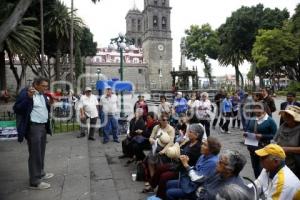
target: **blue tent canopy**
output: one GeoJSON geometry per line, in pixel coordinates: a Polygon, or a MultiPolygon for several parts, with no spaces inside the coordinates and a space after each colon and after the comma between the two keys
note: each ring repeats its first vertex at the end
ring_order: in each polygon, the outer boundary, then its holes
{"type": "Polygon", "coordinates": [[[129,92],[133,91],[133,84],[131,82],[127,81],[114,81],[110,80],[106,81],[100,80],[101,81],[97,81],[96,85],[96,89],[99,90],[103,91],[108,86],[110,86],[111,87],[113,91],[119,92],[123,92],[125,91],[129,92]]]}

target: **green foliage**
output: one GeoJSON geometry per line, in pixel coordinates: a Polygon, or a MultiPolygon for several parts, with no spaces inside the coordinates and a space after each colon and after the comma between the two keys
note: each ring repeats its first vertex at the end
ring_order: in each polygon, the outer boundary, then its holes
{"type": "Polygon", "coordinates": [[[252,51],[252,55],[259,69],[271,71],[270,73],[275,74],[275,73],[280,74],[286,74],[288,75],[291,71],[293,74],[293,66],[295,66],[297,58],[299,54],[299,41],[289,32],[278,29],[274,29],[272,30],[260,30],[255,42],[254,47],[252,51]]]}
{"type": "Polygon", "coordinates": [[[81,55],[84,57],[91,56],[95,56],[97,51],[97,43],[93,41],[93,34],[91,33],[89,28],[85,27],[84,26],[82,33],[82,35],[80,41],[80,45],[81,55]]]}
{"type": "Polygon", "coordinates": [[[300,82],[298,81],[291,81],[288,86],[287,91],[290,92],[298,92],[299,94],[300,90],[300,82]]]}
{"type": "Polygon", "coordinates": [[[219,41],[218,37],[216,33],[211,27],[209,24],[204,24],[200,27],[197,25],[192,25],[189,29],[185,31],[186,35],[186,41],[187,57],[192,60],[195,60],[200,59],[203,63],[205,67],[204,70],[205,75],[209,78],[210,82],[212,82],[211,65],[208,59],[209,58],[215,59],[218,57],[219,45],[219,41]]]}

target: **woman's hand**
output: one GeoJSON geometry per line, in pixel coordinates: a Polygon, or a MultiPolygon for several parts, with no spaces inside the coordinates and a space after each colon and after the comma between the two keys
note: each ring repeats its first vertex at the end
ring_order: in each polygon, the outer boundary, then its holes
{"type": "Polygon", "coordinates": [[[149,138],[149,141],[152,146],[155,142],[156,141],[152,138],[149,138]]]}
{"type": "Polygon", "coordinates": [[[189,159],[189,157],[185,155],[181,155],[179,158],[181,161],[184,167],[190,166],[188,165],[189,159]]]}
{"type": "Polygon", "coordinates": [[[260,134],[256,133],[255,135],[257,140],[260,140],[262,138],[262,134],[260,134]]]}

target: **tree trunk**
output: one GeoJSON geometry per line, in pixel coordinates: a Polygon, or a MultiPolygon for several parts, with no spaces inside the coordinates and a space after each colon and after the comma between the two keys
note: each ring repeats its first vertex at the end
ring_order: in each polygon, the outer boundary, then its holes
{"type": "Polygon", "coordinates": [[[60,71],[61,72],[60,68],[61,68],[60,64],[61,52],[59,48],[58,48],[56,52],[55,59],[55,69],[54,67],[55,73],[55,79],[56,81],[61,79],[61,75],[60,71]]]}
{"type": "Polygon", "coordinates": [[[241,89],[244,89],[244,79],[242,74],[239,70],[239,75],[241,79],[241,89]]]}
{"type": "Polygon", "coordinates": [[[14,30],[18,24],[20,20],[23,16],[32,2],[32,0],[20,0],[9,17],[4,21],[0,27],[0,50],[4,49],[3,48],[3,43],[10,33],[10,32],[14,30]]]}
{"type": "MultiPolygon", "coordinates": [[[[15,67],[13,62],[12,55],[10,51],[6,52],[8,53],[9,62],[10,66],[10,68],[12,71],[15,78],[17,84],[16,91],[16,96],[19,92],[21,81],[21,79],[19,77],[17,68],[15,67]]],[[[22,58],[20,56],[20,60],[21,66],[23,66],[22,62],[22,58]]]]}
{"type": "Polygon", "coordinates": [[[4,90],[7,89],[6,80],[6,73],[5,58],[5,53],[6,52],[2,51],[0,53],[0,90],[4,90]]]}
{"type": "Polygon", "coordinates": [[[239,86],[240,88],[239,77],[239,72],[240,74],[238,66],[234,66],[235,70],[236,84],[237,89],[239,86]]]}

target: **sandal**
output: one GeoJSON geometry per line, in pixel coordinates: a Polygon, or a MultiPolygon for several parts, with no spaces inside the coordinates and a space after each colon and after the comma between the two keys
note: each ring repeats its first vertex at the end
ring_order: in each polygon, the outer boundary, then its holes
{"type": "Polygon", "coordinates": [[[142,193],[154,193],[154,189],[150,186],[146,186],[142,191],[142,193]]]}

